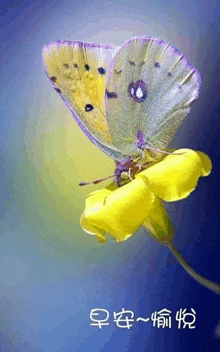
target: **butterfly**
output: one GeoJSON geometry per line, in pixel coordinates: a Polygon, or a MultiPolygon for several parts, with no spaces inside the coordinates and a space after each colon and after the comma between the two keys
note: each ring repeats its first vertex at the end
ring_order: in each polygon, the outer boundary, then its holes
{"type": "MultiPolygon", "coordinates": [[[[177,49],[162,39],[147,37],[134,38],[127,41],[119,47],[75,41],[57,41],[44,46],[42,53],[45,71],[55,90],[61,97],[71,112],[75,120],[88,138],[98,147],[116,162],[116,166],[114,174],[115,182],[119,186],[134,178],[135,174],[155,163],[166,153],[166,149],[177,129],[189,112],[193,103],[198,96],[201,82],[200,74],[191,62],[177,49]]],[[[101,179],[90,183],[99,183],[101,179]]],[[[80,183],[84,185],[89,183],[80,183]]]]}

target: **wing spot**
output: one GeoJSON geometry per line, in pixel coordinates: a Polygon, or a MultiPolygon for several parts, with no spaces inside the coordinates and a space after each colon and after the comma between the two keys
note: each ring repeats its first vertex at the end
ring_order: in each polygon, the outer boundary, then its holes
{"type": "Polygon", "coordinates": [[[140,103],[147,99],[147,88],[146,84],[143,80],[139,80],[136,82],[131,82],[129,86],[128,87],[128,92],[131,98],[135,100],[133,101],[140,103]]]}
{"type": "Polygon", "coordinates": [[[168,72],[167,75],[168,77],[172,77],[172,73],[170,72],[168,72]]]}
{"type": "Polygon", "coordinates": [[[106,95],[108,99],[115,98],[117,98],[117,93],[113,92],[109,92],[106,88],[106,95]]]}
{"type": "Polygon", "coordinates": [[[154,65],[155,68],[160,68],[160,66],[159,62],[155,62],[154,65]]]}
{"type": "Polygon", "coordinates": [[[102,75],[103,75],[107,72],[106,71],[103,67],[99,67],[98,70],[98,72],[102,75]]]}
{"type": "Polygon", "coordinates": [[[143,98],[143,92],[141,88],[139,86],[136,91],[136,97],[139,99],[143,98]]]}
{"type": "Polygon", "coordinates": [[[129,63],[131,66],[135,66],[135,62],[133,61],[129,61],[129,63]]]}
{"type": "Polygon", "coordinates": [[[62,92],[59,88],[55,87],[54,86],[55,91],[59,93],[60,95],[62,92]]]}
{"type": "Polygon", "coordinates": [[[85,66],[85,70],[88,71],[90,70],[90,67],[87,63],[85,66]]]}
{"type": "Polygon", "coordinates": [[[74,68],[78,68],[78,67],[77,63],[74,63],[73,66],[74,68]]]}
{"type": "Polygon", "coordinates": [[[57,80],[58,79],[54,76],[50,77],[50,78],[52,82],[56,82],[57,80]]]}
{"type": "Polygon", "coordinates": [[[139,129],[136,135],[137,137],[137,146],[138,148],[143,150],[146,144],[145,138],[143,132],[140,130],[139,129]]]}
{"type": "Polygon", "coordinates": [[[63,63],[63,66],[68,69],[69,68],[69,64],[67,63],[63,63]]]}
{"type": "Polygon", "coordinates": [[[115,73],[119,75],[121,74],[122,70],[116,70],[115,68],[115,73]]]}
{"type": "Polygon", "coordinates": [[[93,110],[94,109],[93,105],[89,104],[86,104],[85,107],[85,111],[88,112],[93,110]]]}

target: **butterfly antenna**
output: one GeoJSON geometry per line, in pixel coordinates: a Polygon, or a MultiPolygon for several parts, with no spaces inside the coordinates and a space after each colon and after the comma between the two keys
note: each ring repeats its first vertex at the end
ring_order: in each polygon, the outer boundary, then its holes
{"type": "Polygon", "coordinates": [[[93,184],[97,184],[107,179],[114,177],[116,175],[113,175],[103,178],[92,181],[86,182],[81,182],[80,181],[79,186],[83,186],[93,184]]]}

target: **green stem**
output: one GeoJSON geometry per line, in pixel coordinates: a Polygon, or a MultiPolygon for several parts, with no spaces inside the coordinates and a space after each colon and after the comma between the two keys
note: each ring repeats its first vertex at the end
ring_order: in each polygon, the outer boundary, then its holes
{"type": "Polygon", "coordinates": [[[181,265],[188,273],[191,276],[198,282],[202,285],[218,294],[220,294],[220,285],[217,284],[205,278],[194,271],[190,266],[183,258],[176,248],[174,244],[171,242],[166,242],[165,245],[169,247],[170,250],[177,260],[181,265]]]}

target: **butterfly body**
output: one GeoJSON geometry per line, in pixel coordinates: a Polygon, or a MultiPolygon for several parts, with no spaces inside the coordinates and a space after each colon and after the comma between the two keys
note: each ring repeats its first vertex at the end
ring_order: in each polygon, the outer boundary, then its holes
{"type": "Polygon", "coordinates": [[[118,186],[121,186],[129,182],[129,181],[134,179],[135,175],[145,169],[151,165],[152,165],[152,162],[144,161],[143,163],[144,157],[143,159],[139,158],[134,159],[130,158],[127,158],[120,162],[117,162],[114,174],[114,178],[115,182],[118,186]]]}
{"type": "Polygon", "coordinates": [[[162,151],[166,149],[175,132],[189,112],[192,104],[198,95],[200,84],[200,76],[197,70],[182,53],[169,44],[162,40],[148,37],[133,38],[117,48],[109,45],[98,45],[75,41],[63,41],[53,42],[43,47],[43,57],[45,70],[54,88],[65,102],[79,126],[90,140],[116,162],[115,181],[119,186],[126,181],[123,174],[127,172],[127,179],[133,178],[136,173],[150,165],[163,156],[162,151]]]}

